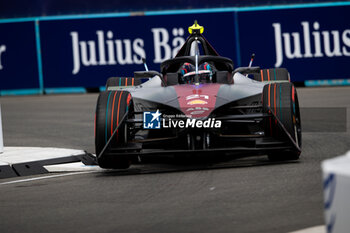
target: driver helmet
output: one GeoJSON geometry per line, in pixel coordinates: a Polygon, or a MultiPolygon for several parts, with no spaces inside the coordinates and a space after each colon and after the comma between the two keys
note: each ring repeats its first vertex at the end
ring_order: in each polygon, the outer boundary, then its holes
{"type": "MultiPolygon", "coordinates": [[[[183,83],[187,84],[191,84],[195,82],[195,66],[189,63],[184,63],[182,67],[181,68],[181,79],[183,83]]],[[[212,81],[212,69],[210,65],[206,62],[204,63],[202,63],[198,68],[199,79],[199,83],[211,83],[212,81]]]]}

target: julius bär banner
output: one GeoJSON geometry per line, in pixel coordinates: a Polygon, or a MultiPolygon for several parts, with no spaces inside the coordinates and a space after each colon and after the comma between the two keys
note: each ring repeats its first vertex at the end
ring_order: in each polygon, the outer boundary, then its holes
{"type": "Polygon", "coordinates": [[[319,79],[350,79],[350,72],[347,67],[350,61],[350,6],[338,6],[336,7],[314,7],[306,8],[269,10],[238,12],[239,24],[239,29],[240,51],[243,62],[248,61],[251,53],[256,53],[256,65],[260,65],[264,67],[284,67],[288,69],[291,75],[292,81],[299,81],[319,79]]]}
{"type": "Polygon", "coordinates": [[[165,60],[174,57],[185,41],[188,35],[188,27],[196,20],[205,27],[204,34],[221,55],[234,59],[235,51],[235,31],[232,12],[226,13],[215,13],[168,15],[123,17],[89,19],[44,21],[40,21],[40,30],[43,65],[43,70],[45,87],[72,87],[76,86],[93,87],[104,86],[108,77],[132,77],[134,71],[144,69],[142,58],[146,58],[149,69],[160,70],[160,63],[165,60]]]}

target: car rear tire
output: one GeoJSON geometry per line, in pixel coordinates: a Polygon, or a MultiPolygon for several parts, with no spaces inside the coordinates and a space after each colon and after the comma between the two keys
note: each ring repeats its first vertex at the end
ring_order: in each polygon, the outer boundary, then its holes
{"type": "Polygon", "coordinates": [[[106,90],[108,90],[108,87],[112,87],[127,86],[136,86],[141,84],[141,79],[130,78],[124,77],[112,77],[108,79],[106,83],[106,90]]]}
{"type": "Polygon", "coordinates": [[[261,68],[260,73],[254,74],[253,78],[254,80],[263,82],[266,81],[290,81],[290,78],[288,70],[284,68],[272,68],[270,69],[262,69],[261,68]]]}
{"type": "Polygon", "coordinates": [[[127,128],[124,122],[120,122],[128,110],[131,100],[131,96],[129,92],[125,91],[104,91],[106,92],[101,92],[98,98],[96,109],[95,122],[95,149],[96,153],[97,161],[100,167],[106,168],[124,169],[130,167],[130,161],[128,158],[118,155],[110,156],[106,157],[104,152],[103,156],[101,153],[104,147],[112,135],[115,129],[120,125],[118,129],[117,134],[113,140],[110,145],[113,148],[118,147],[125,146],[128,140],[127,128]]]}
{"type": "MultiPolygon", "coordinates": [[[[269,113],[272,111],[281,122],[287,131],[301,149],[301,126],[299,106],[297,94],[295,87],[292,83],[272,83],[264,86],[263,93],[263,104],[264,112],[269,113]]],[[[269,136],[287,141],[290,140],[284,131],[282,127],[278,124],[277,120],[272,117],[265,120],[265,133],[269,136]]],[[[298,160],[300,156],[300,152],[297,148],[286,151],[281,151],[273,153],[268,154],[269,159],[273,161],[280,160],[298,160]]]]}

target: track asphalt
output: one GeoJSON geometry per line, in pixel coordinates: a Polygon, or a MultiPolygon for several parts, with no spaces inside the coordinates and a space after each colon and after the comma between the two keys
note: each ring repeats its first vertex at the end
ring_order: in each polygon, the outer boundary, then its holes
{"type": "MultiPolygon", "coordinates": [[[[0,232],[85,232],[264,232],[273,233],[287,232],[324,224],[323,209],[322,175],[320,164],[322,160],[343,154],[350,149],[350,86],[349,87],[297,88],[300,105],[306,108],[347,108],[347,117],[336,114],[330,109],[329,113],[315,120],[327,126],[329,118],[333,121],[329,128],[323,127],[321,132],[307,131],[303,133],[303,151],[300,161],[284,163],[269,163],[266,157],[253,157],[208,165],[179,164],[169,161],[165,164],[144,164],[131,167],[128,171],[99,171],[74,175],[60,176],[49,179],[35,179],[31,181],[0,185],[0,232]],[[347,124],[344,129],[337,132],[329,132],[338,126],[338,119],[347,119],[347,124]]],[[[24,96],[20,97],[1,97],[5,146],[17,146],[56,147],[78,149],[94,152],[94,140],[93,123],[97,94],[79,94],[73,95],[24,96]]],[[[308,109],[302,119],[313,120],[312,110],[308,109]]],[[[0,183],[22,179],[18,178],[2,179],[0,183]]],[[[44,177],[41,175],[28,178],[44,177]]]]}

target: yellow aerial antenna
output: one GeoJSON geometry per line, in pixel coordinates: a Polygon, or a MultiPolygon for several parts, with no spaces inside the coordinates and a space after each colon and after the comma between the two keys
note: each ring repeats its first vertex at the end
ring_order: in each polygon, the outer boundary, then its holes
{"type": "Polygon", "coordinates": [[[195,20],[193,25],[188,28],[188,30],[190,34],[199,34],[197,33],[202,34],[204,31],[204,27],[199,25],[197,22],[197,20],[195,20]]]}

